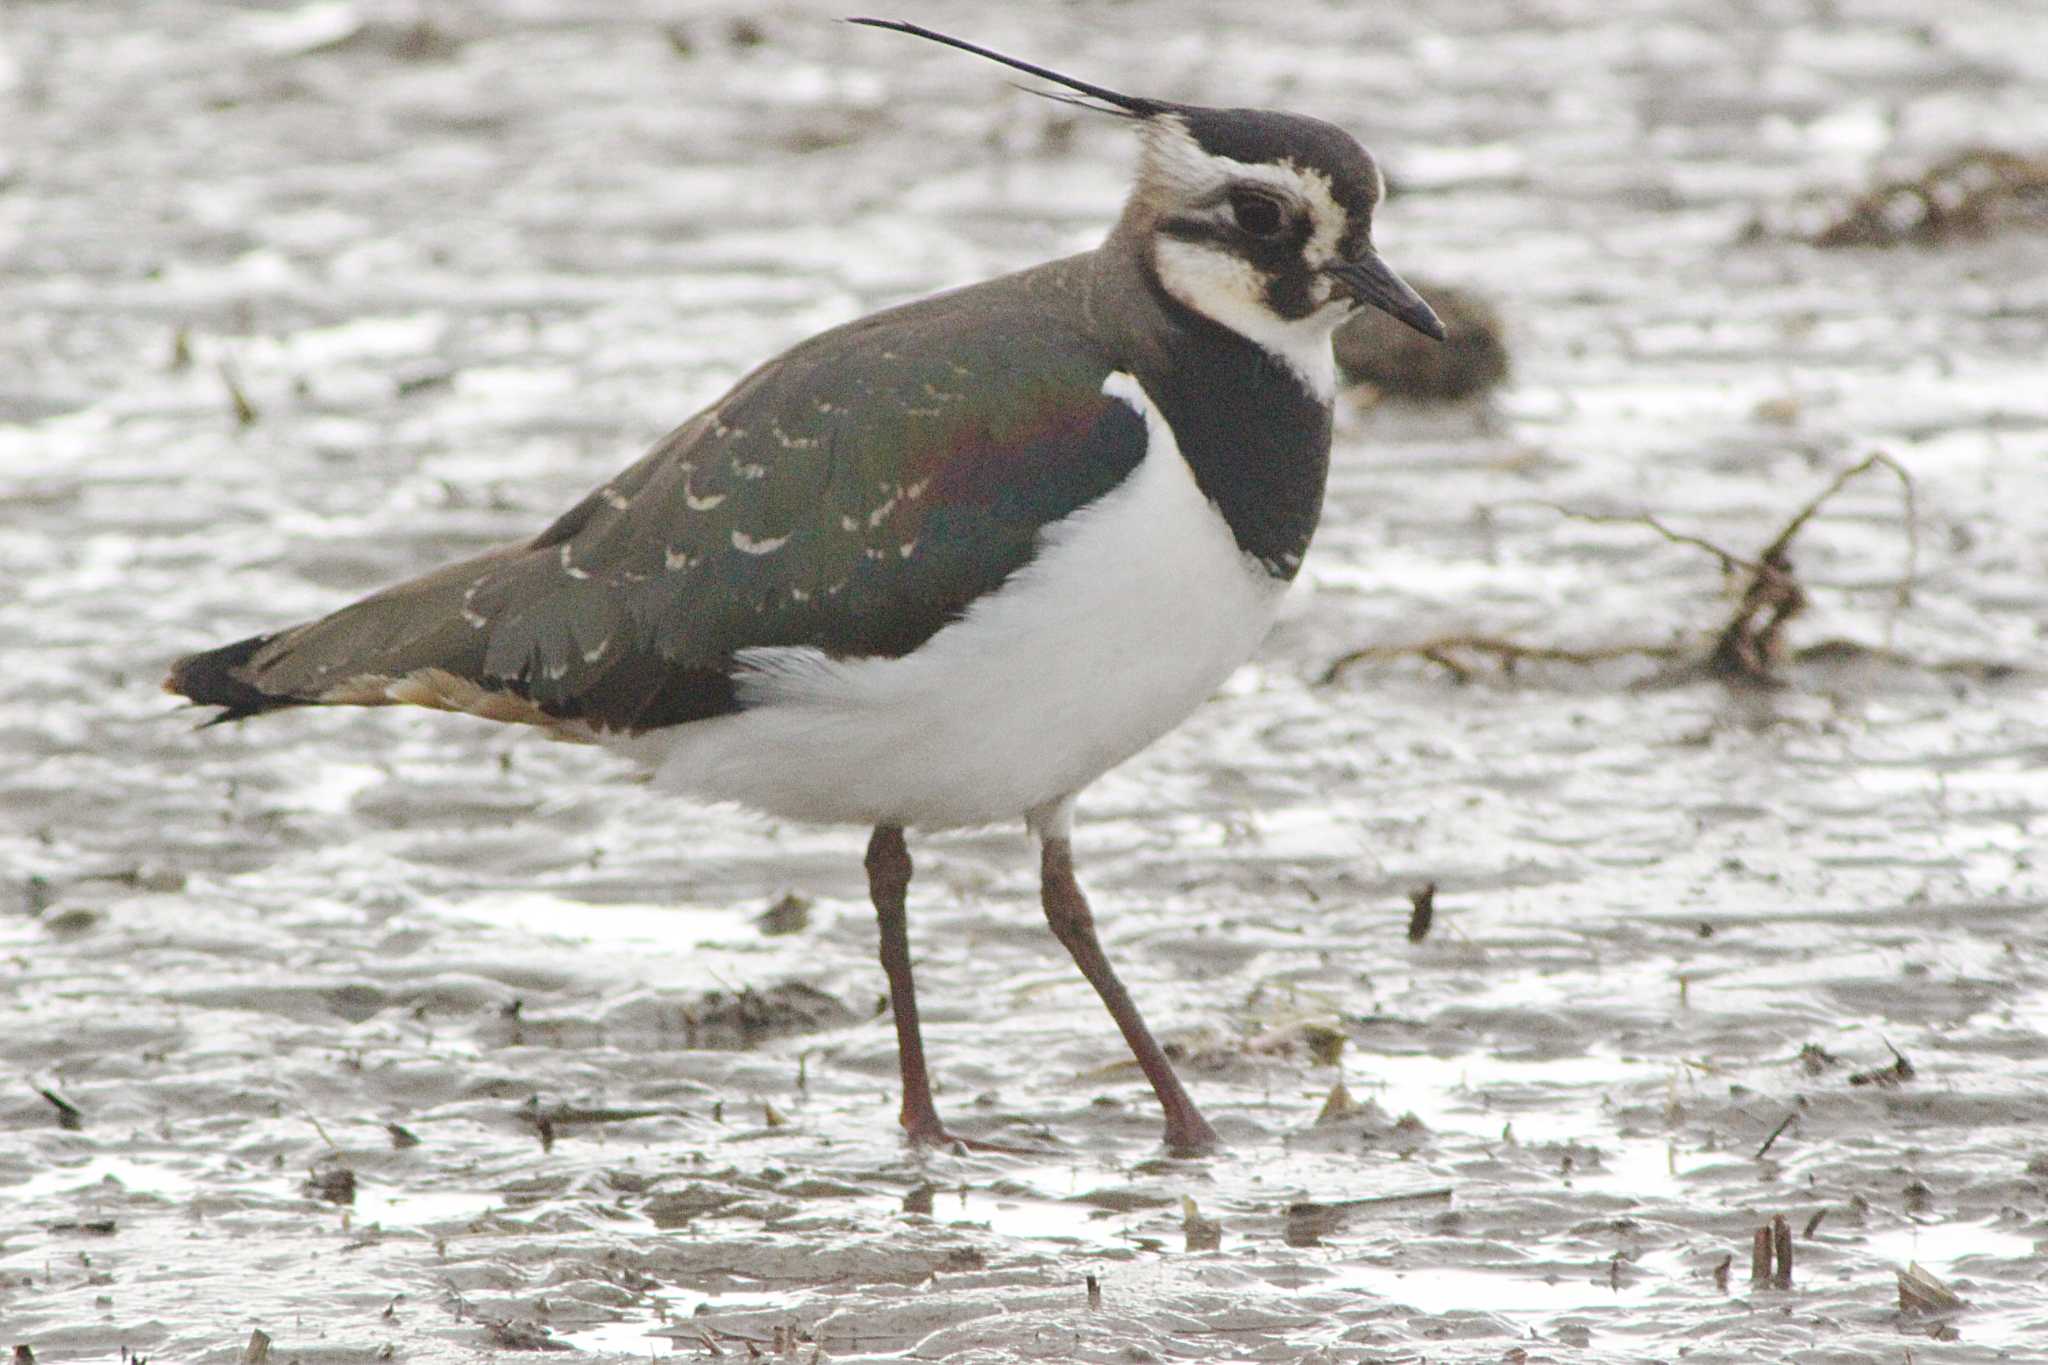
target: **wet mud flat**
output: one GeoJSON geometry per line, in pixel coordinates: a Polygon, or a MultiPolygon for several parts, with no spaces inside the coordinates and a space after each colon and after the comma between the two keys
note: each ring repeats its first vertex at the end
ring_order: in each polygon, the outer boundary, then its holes
{"type": "Polygon", "coordinates": [[[1151,94],[1323,113],[1375,146],[1396,185],[1377,235],[1405,271],[1474,290],[1505,320],[1512,377],[1482,401],[1346,401],[1328,515],[1291,612],[1263,653],[1184,729],[1086,795],[1076,847],[1113,951],[1230,1148],[1200,1161],[1162,1155],[1149,1093],[1043,923],[1021,830],[918,841],[911,923],[942,1107],[967,1132],[1046,1147],[1035,1159],[906,1152],[894,1137],[895,1060],[853,831],[813,831],[656,799],[603,756],[426,714],[300,716],[197,735],[154,689],[170,655],[310,613],[451,555],[528,533],[763,356],[862,310],[1090,245],[1111,217],[1131,153],[1116,125],[1014,92],[972,61],[837,27],[816,7],[172,4],[12,7],[0,27],[0,1071],[0,1341],[44,1360],[245,1360],[260,1330],[271,1361],[454,1360],[569,1352],[602,1359],[1929,1361],[2039,1360],[2048,1341],[2048,880],[2039,868],[2048,761],[2048,390],[2048,241],[2018,190],[1950,235],[1899,225],[1899,246],[1818,246],[1832,224],[1890,222],[1862,198],[1991,141],[2020,158],[2048,149],[2048,22],[2024,6],[1470,5],[1439,14],[1158,4],[1005,16],[941,6],[913,17],[1151,94]],[[1785,552],[1805,608],[1782,623],[1764,685],[1700,671],[1770,541],[1850,468],[1888,457],[1823,498],[1785,552]]]}

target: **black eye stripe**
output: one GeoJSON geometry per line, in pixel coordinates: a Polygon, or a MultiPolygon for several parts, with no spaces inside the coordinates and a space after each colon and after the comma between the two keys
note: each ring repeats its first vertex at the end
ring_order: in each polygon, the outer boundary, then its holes
{"type": "Polygon", "coordinates": [[[1254,237],[1232,223],[1208,218],[1175,217],[1161,220],[1155,230],[1160,236],[1180,241],[1217,245],[1267,271],[1301,268],[1301,251],[1309,235],[1306,222],[1291,220],[1278,233],[1265,237],[1254,237]]]}
{"type": "Polygon", "coordinates": [[[1231,240],[1234,235],[1226,225],[1206,218],[1175,217],[1162,220],[1156,229],[1161,235],[1184,241],[1199,242],[1223,242],[1231,240]]]}

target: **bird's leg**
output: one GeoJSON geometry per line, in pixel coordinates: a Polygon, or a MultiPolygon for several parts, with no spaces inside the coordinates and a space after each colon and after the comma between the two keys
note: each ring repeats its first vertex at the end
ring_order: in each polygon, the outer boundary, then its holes
{"type": "Polygon", "coordinates": [[[883,825],[874,829],[865,858],[871,896],[879,921],[880,959],[888,982],[891,1007],[898,1040],[902,1096],[899,1122],[912,1141],[937,1143],[949,1140],[933,1103],[921,1036],[907,933],[906,896],[913,868],[901,826],[883,825]]]}
{"type": "Polygon", "coordinates": [[[1176,1151],[1204,1151],[1220,1146],[1220,1140],[1187,1093],[1108,960],[1097,936],[1092,912],[1074,874],[1070,841],[1063,835],[1047,835],[1042,842],[1042,902],[1051,929],[1104,1002],[1159,1099],[1165,1115],[1165,1143],[1176,1151]]]}
{"type": "Polygon", "coordinates": [[[880,959],[889,984],[889,996],[898,1039],[902,1097],[899,1121],[912,1143],[964,1147],[972,1150],[1018,1154],[1039,1154],[1034,1150],[952,1135],[940,1120],[933,1101],[921,1036],[907,933],[906,896],[913,869],[902,827],[885,825],[875,828],[866,855],[871,897],[877,913],[880,935],[880,959]]]}

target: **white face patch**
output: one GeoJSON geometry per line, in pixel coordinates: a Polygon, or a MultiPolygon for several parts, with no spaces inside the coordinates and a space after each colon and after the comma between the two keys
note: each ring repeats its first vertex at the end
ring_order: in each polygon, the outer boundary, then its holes
{"type": "Polygon", "coordinates": [[[1247,163],[1203,151],[1181,118],[1167,116],[1148,120],[1143,129],[1145,160],[1141,177],[1170,191],[1172,196],[1186,203],[1213,196],[1231,183],[1250,183],[1266,186],[1307,207],[1312,234],[1304,246],[1304,261],[1312,268],[1323,268],[1339,259],[1338,244],[1349,224],[1349,215],[1337,202],[1327,174],[1289,160],[1273,163],[1247,163]]]}
{"type": "Polygon", "coordinates": [[[1165,205],[1214,204],[1219,223],[1231,212],[1223,195],[1233,185],[1250,184],[1267,188],[1306,213],[1310,234],[1302,248],[1303,267],[1311,273],[1307,294],[1314,310],[1301,318],[1284,317],[1272,307],[1268,274],[1223,244],[1160,233],[1153,238],[1154,264],[1162,286],[1180,302],[1261,346],[1289,365],[1315,397],[1328,402],[1334,394],[1335,379],[1330,333],[1357,305],[1321,269],[1340,260],[1339,244],[1350,228],[1349,214],[1338,202],[1327,174],[1291,161],[1253,164],[1203,151],[1181,118],[1169,116],[1149,120],[1144,127],[1145,154],[1140,178],[1165,205]]]}
{"type": "Polygon", "coordinates": [[[1285,363],[1320,402],[1331,402],[1335,391],[1335,368],[1330,335],[1354,307],[1348,296],[1329,299],[1330,283],[1319,280],[1316,287],[1325,302],[1306,318],[1288,319],[1274,312],[1267,299],[1265,275],[1240,257],[1216,245],[1161,237],[1155,244],[1155,265],[1161,285],[1183,304],[1262,347],[1285,363]]]}

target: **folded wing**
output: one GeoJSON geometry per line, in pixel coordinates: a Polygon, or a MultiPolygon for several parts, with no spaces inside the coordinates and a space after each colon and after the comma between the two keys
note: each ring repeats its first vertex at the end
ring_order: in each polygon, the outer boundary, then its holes
{"type": "Polygon", "coordinates": [[[1066,329],[1005,327],[1001,309],[965,328],[944,298],[886,313],[821,336],[762,368],[536,537],[389,588],[321,619],[179,660],[166,687],[235,719],[286,706],[414,704],[545,726],[571,738],[643,731],[736,710],[732,657],[749,647],[803,645],[840,657],[905,655],[1031,560],[1040,530],[1110,490],[1144,457],[1145,424],[1128,405],[1101,392],[1110,364],[1066,329]]]}

